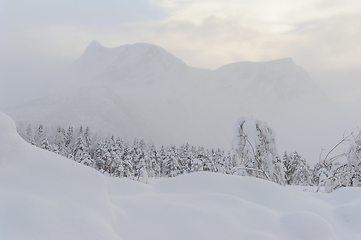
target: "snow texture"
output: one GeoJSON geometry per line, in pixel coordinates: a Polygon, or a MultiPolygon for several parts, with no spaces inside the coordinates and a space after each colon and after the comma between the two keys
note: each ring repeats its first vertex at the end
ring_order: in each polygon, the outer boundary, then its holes
{"type": "Polygon", "coordinates": [[[308,239],[326,240],[341,239],[356,240],[361,238],[361,188],[344,188],[328,194],[304,192],[259,179],[203,172],[184,175],[175,178],[149,179],[149,183],[145,184],[127,179],[109,178],[90,168],[50,152],[35,147],[25,142],[16,132],[15,125],[9,117],[0,112],[0,239],[12,240],[25,239],[29,240],[68,239],[86,240],[93,239],[105,240],[126,239],[255,239],[271,240],[308,239]]]}

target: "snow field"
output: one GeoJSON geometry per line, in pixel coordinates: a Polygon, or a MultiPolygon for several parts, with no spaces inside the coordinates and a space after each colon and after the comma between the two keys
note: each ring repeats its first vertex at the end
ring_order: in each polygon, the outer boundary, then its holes
{"type": "Polygon", "coordinates": [[[0,239],[12,240],[25,239],[29,240],[68,239],[102,239],[257,239],[273,240],[306,239],[361,239],[361,188],[348,188],[340,189],[330,194],[304,192],[259,179],[202,172],[179,176],[175,178],[151,179],[148,185],[123,178],[108,178],[94,170],[70,160],[28,144],[17,135],[15,125],[9,117],[0,112],[0,239]]]}

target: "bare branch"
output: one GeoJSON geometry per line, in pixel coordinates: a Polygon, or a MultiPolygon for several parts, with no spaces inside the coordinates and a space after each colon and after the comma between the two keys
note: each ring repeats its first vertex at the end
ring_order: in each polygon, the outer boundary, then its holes
{"type": "Polygon", "coordinates": [[[251,143],[248,139],[247,135],[246,138],[246,140],[250,145],[254,154],[254,157],[255,159],[258,163],[261,169],[262,173],[266,176],[267,180],[271,181],[270,177],[268,175],[264,169],[263,166],[258,158],[255,153],[255,151],[252,144],[251,143]]]}
{"type": "Polygon", "coordinates": [[[340,154],[329,159],[330,162],[332,162],[336,160],[341,157],[346,156],[346,153],[341,153],[343,154],[340,154]]]}
{"type": "Polygon", "coordinates": [[[346,137],[345,137],[337,144],[329,151],[325,157],[324,162],[325,164],[326,162],[326,161],[331,152],[333,152],[336,148],[350,137],[353,133],[350,134],[346,137]]]}
{"type": "Polygon", "coordinates": [[[322,161],[321,159],[322,153],[324,150],[327,150],[321,147],[321,149],[319,157],[319,163],[323,162],[322,161]]]}

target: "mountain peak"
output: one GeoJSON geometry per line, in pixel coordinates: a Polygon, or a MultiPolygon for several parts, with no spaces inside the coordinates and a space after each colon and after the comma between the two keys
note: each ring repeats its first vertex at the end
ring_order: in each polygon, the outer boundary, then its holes
{"type": "Polygon", "coordinates": [[[101,46],[101,45],[98,41],[94,40],[89,44],[89,47],[94,46],[101,46]]]}
{"type": "Polygon", "coordinates": [[[98,55],[104,48],[100,43],[94,40],[88,45],[88,46],[81,56],[76,62],[83,61],[87,62],[87,60],[94,58],[94,56],[98,55]]]}
{"type": "Polygon", "coordinates": [[[75,67],[85,74],[85,78],[94,77],[100,79],[111,79],[124,82],[127,78],[130,82],[135,82],[146,79],[147,81],[158,80],[169,75],[178,75],[187,67],[185,63],[164,49],[156,45],[147,43],[138,43],[123,45],[112,48],[103,47],[98,41],[92,41],[80,58],[75,62],[75,67]]]}
{"type": "Polygon", "coordinates": [[[133,43],[129,48],[126,55],[129,61],[133,63],[148,64],[160,64],[166,68],[167,68],[174,64],[176,65],[180,65],[184,66],[185,65],[182,60],[179,59],[161,47],[158,46],[153,44],[145,43],[133,43]]]}
{"type": "Polygon", "coordinates": [[[89,45],[85,51],[86,52],[90,51],[94,51],[95,49],[95,51],[100,49],[104,47],[100,44],[100,43],[95,40],[93,40],[89,45]]]}

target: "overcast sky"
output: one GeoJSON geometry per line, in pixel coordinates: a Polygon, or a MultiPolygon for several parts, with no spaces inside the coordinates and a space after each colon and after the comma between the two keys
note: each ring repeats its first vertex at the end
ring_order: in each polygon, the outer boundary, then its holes
{"type": "Polygon", "coordinates": [[[42,0],[0,0],[0,71],[13,73],[13,79],[25,77],[16,71],[22,66],[28,69],[41,69],[42,63],[70,63],[78,58],[92,40],[96,40],[106,47],[114,47],[125,44],[139,42],[153,43],[164,48],[191,66],[211,69],[215,69],[225,64],[241,61],[265,61],[292,56],[296,64],[305,68],[321,87],[336,100],[353,105],[361,103],[361,0],[355,0],[251,0],[129,0],[125,1],[109,0],[64,0],[60,1],[42,0]]]}

